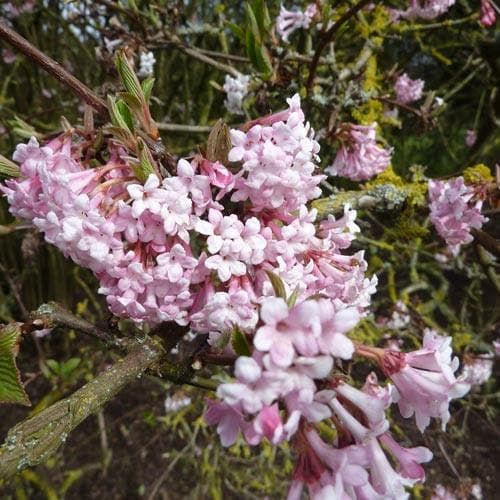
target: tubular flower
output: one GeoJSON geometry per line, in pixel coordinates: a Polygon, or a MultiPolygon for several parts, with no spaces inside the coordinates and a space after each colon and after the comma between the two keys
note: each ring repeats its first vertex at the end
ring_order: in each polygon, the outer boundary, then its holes
{"type": "Polygon", "coordinates": [[[368,179],[385,170],[390,164],[392,153],[392,149],[385,149],[378,145],[376,141],[376,122],[368,126],[349,124],[345,124],[340,127],[336,135],[342,146],[338,150],[336,156],[332,165],[325,169],[325,172],[335,176],[346,177],[355,181],[360,181],[368,179]]]}
{"type": "Polygon", "coordinates": [[[462,244],[470,243],[473,239],[470,233],[472,227],[478,229],[488,220],[481,213],[482,201],[471,202],[475,192],[472,188],[464,184],[463,177],[459,177],[451,181],[447,182],[433,180],[429,181],[430,216],[431,220],[440,236],[445,240],[453,255],[457,255],[462,244]]]}
{"type": "Polygon", "coordinates": [[[419,350],[408,353],[404,353],[397,351],[385,351],[381,364],[382,369],[395,385],[392,390],[393,400],[398,403],[399,408],[403,417],[408,418],[415,414],[417,426],[422,433],[429,424],[431,417],[440,418],[444,430],[450,417],[449,410],[449,404],[452,399],[461,397],[467,393],[470,387],[464,380],[456,378],[454,374],[458,368],[459,363],[458,358],[452,358],[451,337],[441,337],[432,330],[428,329],[425,333],[423,341],[423,347],[419,350]]]}
{"type": "Polygon", "coordinates": [[[317,9],[316,4],[312,3],[306,7],[305,12],[299,11],[293,11],[287,10],[282,4],[281,6],[279,15],[276,20],[276,28],[278,33],[284,42],[288,42],[288,39],[291,34],[298,29],[305,29],[309,28],[312,19],[317,13],[317,9]]]}
{"type": "Polygon", "coordinates": [[[419,100],[422,96],[424,86],[425,82],[420,79],[414,80],[409,77],[406,73],[401,74],[396,81],[394,88],[396,95],[396,100],[401,103],[405,104],[413,102],[419,100]]]}

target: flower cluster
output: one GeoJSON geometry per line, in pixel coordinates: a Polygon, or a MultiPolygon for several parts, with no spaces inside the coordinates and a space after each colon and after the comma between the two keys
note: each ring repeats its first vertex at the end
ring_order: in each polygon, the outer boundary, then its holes
{"type": "Polygon", "coordinates": [[[154,70],[154,66],[156,62],[153,52],[149,51],[150,52],[143,52],[140,54],[139,69],[138,74],[141,78],[145,78],[153,75],[154,70]]]}
{"type": "Polygon", "coordinates": [[[463,177],[459,177],[451,181],[445,182],[434,180],[429,181],[430,218],[440,236],[445,240],[453,255],[457,255],[462,244],[470,243],[473,238],[470,232],[471,228],[479,229],[487,219],[481,214],[482,200],[472,201],[475,191],[469,186],[465,186],[463,177]]]}
{"type": "MultiPolygon", "coordinates": [[[[94,273],[114,315],[149,324],[171,321],[188,326],[192,335],[207,334],[210,352],[234,359],[234,378],[218,386],[218,400],[209,400],[206,421],[216,426],[224,447],[233,444],[240,433],[251,446],[266,439],[275,444],[288,439],[299,457],[288,498],[298,498],[305,486],[313,498],[407,498],[404,488],[424,479],[422,464],[433,457],[427,448],[403,448],[390,434],[386,410],[396,402],[405,418],[414,415],[421,431],[436,417],[447,424],[451,399],[465,394],[469,385],[454,376],[459,361],[451,358],[450,339],[427,330],[422,349],[410,353],[355,344],[347,335],[365,314],[378,279],[365,277],[367,266],[363,252],[349,249],[359,230],[355,211],[345,204],[343,215],[317,221],[317,212],[306,204],[321,194],[318,185],[325,176],[316,174],[319,148],[296,95],[288,101],[288,108],[230,131],[231,146],[226,166],[198,155],[177,161],[176,171],[163,179],[158,171],[141,176],[132,152],[114,138],[106,137],[97,156],[92,150],[96,139],[77,129],[64,133],[43,146],[34,139],[17,147],[13,157],[20,167],[20,176],[0,187],[9,202],[11,214],[29,221],[67,256],[94,273]],[[392,382],[382,386],[372,372],[361,388],[352,383],[339,368],[356,355],[372,360],[392,382]],[[329,444],[324,439],[323,428],[336,436],[329,444]]],[[[338,133],[344,144],[331,169],[355,179],[366,179],[388,166],[391,153],[375,143],[375,127],[348,125],[338,133]]],[[[188,398],[166,400],[166,411],[175,411],[188,403],[188,398]]]]}
{"type": "Polygon", "coordinates": [[[436,18],[447,12],[449,8],[455,4],[455,0],[411,0],[411,5],[404,11],[398,11],[398,17],[410,20],[418,19],[419,18],[427,20],[431,20],[436,18]]]}
{"type": "Polygon", "coordinates": [[[240,356],[235,363],[235,381],[221,384],[216,391],[220,401],[210,401],[206,419],[209,424],[216,425],[223,446],[232,446],[240,432],[248,444],[255,445],[265,438],[276,444],[288,439],[299,456],[288,498],[298,499],[305,485],[312,498],[409,498],[404,488],[423,480],[426,474],[420,464],[432,459],[432,452],[422,447],[407,449],[398,444],[390,434],[386,411],[392,403],[397,403],[403,416],[407,418],[415,414],[418,428],[423,432],[433,417],[440,417],[444,428],[449,418],[449,404],[451,399],[462,396],[470,387],[465,381],[454,376],[459,361],[451,356],[451,337],[441,337],[431,330],[425,332],[422,349],[408,353],[353,345],[347,334],[361,317],[358,308],[347,307],[325,298],[311,298],[290,307],[284,299],[270,296],[262,301],[260,315],[261,325],[254,335],[251,356],[240,356]],[[381,386],[373,372],[368,376],[363,387],[358,389],[334,369],[337,360],[350,360],[355,352],[378,362],[381,369],[394,385],[381,386]],[[317,426],[320,422],[338,436],[330,445],[321,438],[317,426]]]}
{"type": "Polygon", "coordinates": [[[230,75],[226,75],[223,89],[226,93],[226,99],[224,103],[228,112],[236,114],[242,114],[242,109],[243,101],[247,94],[250,80],[250,76],[241,74],[239,74],[235,77],[231,77],[230,75]]]}
{"type": "Polygon", "coordinates": [[[376,139],[376,122],[368,126],[349,124],[344,124],[340,126],[336,133],[336,138],[340,141],[341,146],[337,152],[333,164],[324,170],[331,175],[346,177],[355,181],[362,181],[370,178],[386,169],[390,164],[392,153],[392,148],[385,149],[378,145],[376,139]]]}
{"type": "Polygon", "coordinates": [[[419,100],[422,96],[424,85],[424,81],[420,79],[414,80],[409,77],[405,72],[397,78],[394,88],[396,95],[396,99],[398,103],[407,104],[419,100]]]}
{"type": "Polygon", "coordinates": [[[319,144],[313,139],[314,133],[308,123],[304,123],[304,116],[300,106],[299,95],[288,100],[290,108],[284,112],[260,119],[246,133],[240,130],[231,130],[231,137],[233,148],[229,154],[229,161],[242,162],[242,169],[235,181],[235,192],[232,197],[233,201],[250,200],[253,212],[268,209],[285,213],[298,209],[306,202],[319,196],[321,191],[318,186],[323,177],[319,175],[313,175],[315,167],[314,162],[318,160],[319,144]]]}
{"type": "Polygon", "coordinates": [[[284,42],[288,42],[289,36],[298,29],[308,29],[312,19],[317,13],[317,5],[311,2],[306,8],[304,12],[298,10],[294,11],[287,10],[282,4],[281,6],[280,13],[276,20],[276,28],[279,35],[283,40],[284,42]]]}
{"type": "Polygon", "coordinates": [[[480,15],[480,22],[483,26],[488,27],[493,26],[496,22],[496,14],[495,10],[494,5],[490,0],[481,0],[480,15]]]}

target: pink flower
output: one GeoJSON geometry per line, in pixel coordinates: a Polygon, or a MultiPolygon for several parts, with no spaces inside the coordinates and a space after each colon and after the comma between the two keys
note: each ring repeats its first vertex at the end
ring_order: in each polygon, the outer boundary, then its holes
{"type": "Polygon", "coordinates": [[[12,64],[16,61],[17,57],[15,52],[14,51],[10,49],[4,48],[1,52],[2,58],[4,63],[8,65],[12,64]]]}
{"type": "Polygon", "coordinates": [[[398,16],[406,19],[413,20],[419,18],[430,20],[434,19],[446,12],[449,8],[455,4],[455,0],[411,0],[411,6],[405,11],[397,11],[398,16]]]}
{"type": "Polygon", "coordinates": [[[470,386],[461,379],[457,379],[453,374],[458,368],[459,362],[457,358],[451,358],[451,337],[441,337],[432,330],[428,329],[424,335],[423,345],[422,349],[408,353],[392,351],[385,351],[381,365],[384,372],[395,384],[392,395],[394,400],[398,405],[403,417],[408,418],[415,414],[417,425],[421,432],[428,426],[431,417],[441,418],[443,431],[450,417],[448,408],[451,399],[461,397],[467,393],[470,386]]]}
{"type": "Polygon", "coordinates": [[[470,243],[473,239],[470,233],[471,228],[479,229],[487,219],[481,213],[482,201],[476,201],[473,205],[471,200],[474,195],[473,189],[465,185],[462,176],[451,181],[444,182],[433,180],[429,181],[430,216],[431,220],[440,236],[444,238],[453,255],[457,255],[462,244],[470,243]]]}
{"type": "Polygon", "coordinates": [[[492,354],[490,353],[472,357],[468,356],[465,357],[463,368],[461,377],[462,377],[464,381],[472,386],[476,386],[481,385],[488,381],[492,374],[494,359],[492,354]]]}
{"type": "Polygon", "coordinates": [[[419,100],[422,96],[424,86],[425,82],[421,79],[415,80],[411,79],[406,73],[401,74],[396,81],[394,88],[396,93],[396,100],[401,103],[405,104],[413,102],[419,100]]]}
{"type": "Polygon", "coordinates": [[[242,414],[240,413],[233,407],[224,403],[220,403],[209,399],[207,401],[209,408],[205,414],[205,421],[210,425],[217,425],[217,431],[221,440],[221,444],[225,447],[231,446],[236,440],[238,434],[242,428],[245,428],[245,423],[242,414]]]}
{"type": "Polygon", "coordinates": [[[232,196],[232,201],[250,200],[254,212],[269,210],[285,213],[295,210],[308,201],[319,196],[321,190],[317,187],[323,176],[313,175],[320,145],[313,139],[314,132],[304,120],[304,116],[300,108],[300,97],[296,95],[287,101],[290,109],[261,119],[246,132],[231,130],[231,137],[233,148],[229,153],[229,161],[242,162],[242,170],[235,180],[235,190],[232,196]]]}
{"type": "Polygon", "coordinates": [[[287,42],[290,35],[295,31],[302,28],[305,29],[309,28],[310,23],[312,19],[317,13],[317,8],[315,4],[311,3],[306,8],[304,12],[300,11],[288,11],[282,4],[281,6],[279,15],[276,20],[276,28],[278,33],[283,40],[283,41],[287,42]]]}
{"type": "Polygon", "coordinates": [[[335,176],[343,176],[355,181],[362,181],[370,178],[386,169],[390,164],[392,153],[392,149],[385,149],[379,146],[376,141],[376,122],[368,126],[350,124],[342,124],[336,134],[341,143],[341,146],[337,153],[333,164],[325,169],[325,172],[335,176]]]}
{"type": "Polygon", "coordinates": [[[425,481],[425,472],[423,468],[420,464],[431,461],[433,457],[432,451],[424,447],[405,448],[398,444],[389,433],[384,433],[379,439],[382,444],[391,454],[397,462],[397,471],[404,477],[410,479],[417,480],[421,482],[425,481]]]}
{"type": "Polygon", "coordinates": [[[470,129],[466,131],[465,140],[465,142],[468,147],[472,147],[475,143],[477,139],[477,130],[473,129],[470,129]]]}
{"type": "Polygon", "coordinates": [[[493,26],[496,22],[496,13],[491,1],[489,0],[481,0],[480,17],[480,22],[483,26],[488,27],[493,26]]]}

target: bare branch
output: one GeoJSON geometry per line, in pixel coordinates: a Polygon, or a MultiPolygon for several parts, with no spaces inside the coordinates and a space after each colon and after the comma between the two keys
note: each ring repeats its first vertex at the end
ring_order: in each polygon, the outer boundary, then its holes
{"type": "Polygon", "coordinates": [[[4,22],[0,20],[0,37],[13,46],[58,80],[70,88],[88,104],[94,108],[99,113],[105,116],[108,114],[106,103],[84,84],[70,73],[61,65],[35,47],[27,40],[12,29],[4,22]]]}
{"type": "Polygon", "coordinates": [[[329,30],[324,33],[319,42],[311,63],[309,71],[309,76],[306,85],[306,87],[309,91],[313,85],[321,55],[324,49],[334,40],[335,36],[342,25],[359,12],[364,7],[372,0],[361,0],[341,16],[333,25],[329,30]]]}
{"type": "Polygon", "coordinates": [[[96,378],[68,397],[54,404],[32,417],[18,424],[10,430],[4,444],[0,449],[0,479],[7,479],[23,469],[42,463],[55,452],[65,441],[70,432],[74,430],[82,421],[95,412],[147,369],[159,361],[164,352],[160,345],[148,340],[140,344],[136,342],[130,353],[96,378]]]}

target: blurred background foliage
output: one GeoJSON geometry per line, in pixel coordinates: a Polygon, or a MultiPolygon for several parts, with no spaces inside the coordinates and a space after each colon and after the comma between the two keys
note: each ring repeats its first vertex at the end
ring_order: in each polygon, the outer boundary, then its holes
{"type": "MultiPolygon", "coordinates": [[[[339,30],[333,51],[325,51],[312,88],[307,89],[310,61],[321,35],[318,27],[296,32],[287,46],[272,32],[280,1],[238,1],[44,0],[1,2],[0,13],[20,33],[104,97],[119,88],[112,50],[122,48],[136,63],[140,52],[153,51],[155,59],[152,113],[164,129],[161,135],[168,150],[179,156],[195,153],[206,141],[206,132],[180,130],[176,125],[210,126],[221,117],[234,126],[285,106],[284,99],[299,91],[306,115],[320,138],[322,166],[332,163],[335,149],[328,137],[333,126],[341,121],[378,122],[381,137],[394,148],[393,168],[372,182],[408,186],[412,194],[397,210],[360,212],[362,235],[356,245],[367,252],[371,273],[377,273],[380,283],[372,314],[353,332],[358,339],[381,345],[392,340],[412,349],[420,344],[423,327],[438,327],[454,337],[454,346],[466,359],[487,355],[498,333],[499,262],[478,244],[468,245],[458,259],[440,263],[435,256],[444,248],[425,218],[423,175],[445,177],[481,163],[493,169],[500,156],[500,29],[482,29],[478,23],[479,1],[460,0],[443,16],[431,22],[391,22],[390,8],[406,8],[406,1],[377,2],[339,30]],[[425,81],[426,98],[413,112],[390,106],[395,73],[404,71],[425,81]],[[252,75],[251,94],[245,101],[244,116],[231,115],[225,110],[223,86],[225,74],[236,71],[252,75]],[[387,327],[387,321],[403,302],[411,319],[403,328],[387,327]],[[476,128],[478,139],[472,147],[465,146],[465,132],[476,128]],[[11,7],[32,6],[16,16],[11,7]]],[[[226,453],[201,418],[206,391],[191,387],[176,387],[147,375],[72,434],[66,446],[43,466],[24,472],[4,488],[3,498],[283,498],[293,466],[288,449],[265,446],[251,450],[238,443],[226,453]]],[[[49,300],[56,300],[94,322],[111,321],[92,274],[73,265],[30,229],[12,220],[2,199],[0,215],[0,322],[25,319],[29,311],[49,300]]],[[[480,481],[486,498],[494,498],[498,449],[498,386],[493,377],[456,405],[448,435],[434,428],[422,441],[437,451],[429,468],[429,486],[415,488],[414,498],[426,498],[434,484],[445,483],[466,499],[472,483],[480,481]]],[[[73,93],[0,41],[0,153],[9,157],[17,143],[34,134],[41,136],[60,130],[61,115],[74,124],[82,121],[83,105],[73,93]]],[[[1,434],[28,413],[37,412],[72,391],[111,363],[115,356],[73,332],[55,330],[44,338],[24,338],[19,363],[33,406],[30,410],[2,407],[1,434]]],[[[324,18],[336,19],[351,6],[349,1],[322,2],[324,18]]],[[[325,197],[338,187],[353,188],[348,182],[329,179],[325,197]]],[[[498,224],[492,218],[485,230],[498,237],[498,224]]],[[[298,2],[285,2],[286,8],[306,6],[298,2]]],[[[410,433],[401,421],[400,439],[410,433]]]]}

